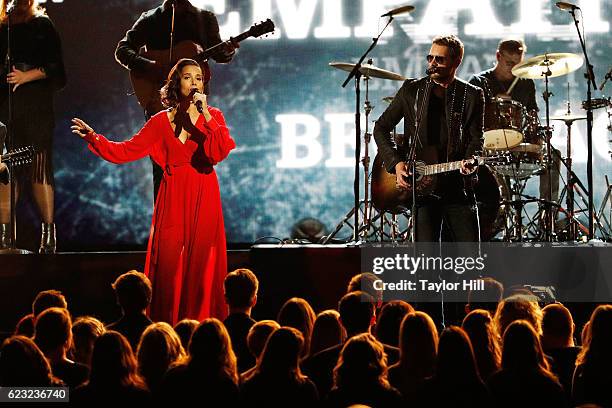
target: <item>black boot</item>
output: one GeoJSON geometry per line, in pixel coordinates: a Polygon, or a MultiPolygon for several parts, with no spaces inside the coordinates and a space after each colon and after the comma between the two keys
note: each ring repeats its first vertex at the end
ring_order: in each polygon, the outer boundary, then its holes
{"type": "Polygon", "coordinates": [[[39,251],[40,254],[54,254],[56,251],[56,229],[54,223],[44,223],[43,221],[42,225],[41,240],[39,251]]]}
{"type": "Polygon", "coordinates": [[[7,224],[4,223],[0,224],[0,249],[7,249],[11,247],[11,239],[10,224],[6,223],[7,224]]]}

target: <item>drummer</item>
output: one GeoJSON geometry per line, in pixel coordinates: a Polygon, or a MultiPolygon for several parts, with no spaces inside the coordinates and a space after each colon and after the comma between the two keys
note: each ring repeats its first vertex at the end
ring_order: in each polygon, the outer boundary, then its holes
{"type": "Polygon", "coordinates": [[[485,93],[485,98],[490,99],[496,97],[515,100],[522,104],[526,111],[538,110],[535,93],[536,95],[535,82],[531,79],[520,78],[511,90],[509,89],[516,78],[512,73],[512,68],[516,65],[523,61],[526,50],[526,46],[522,40],[512,39],[504,39],[499,42],[496,53],[496,63],[494,67],[474,75],[470,78],[469,82],[483,89],[485,93]]]}
{"type": "MultiPolygon", "coordinates": [[[[469,82],[483,89],[487,100],[494,98],[511,99],[522,104],[528,115],[537,119],[538,107],[536,101],[536,92],[534,80],[526,78],[516,78],[512,73],[512,68],[523,61],[526,50],[526,44],[521,39],[502,39],[498,45],[496,53],[496,63],[494,67],[474,75],[470,78],[469,82]]],[[[560,152],[553,148],[554,164],[551,170],[545,169],[540,176],[540,199],[550,200],[549,182],[552,184],[552,201],[558,202],[559,194],[559,180],[560,152]]]]}

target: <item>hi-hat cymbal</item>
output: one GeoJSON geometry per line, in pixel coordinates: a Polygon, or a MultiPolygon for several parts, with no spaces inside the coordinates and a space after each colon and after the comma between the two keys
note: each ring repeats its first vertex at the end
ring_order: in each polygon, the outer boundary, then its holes
{"type": "MultiPolygon", "coordinates": [[[[402,81],[406,79],[406,78],[399,74],[379,68],[373,65],[369,64],[362,64],[359,70],[364,76],[385,79],[402,81]]],[[[332,62],[328,64],[331,65],[330,66],[347,72],[351,72],[356,64],[341,62],[332,62]]]]}
{"type": "Polygon", "coordinates": [[[516,65],[512,69],[512,74],[517,77],[521,78],[538,79],[544,78],[544,74],[549,68],[551,73],[548,77],[555,77],[565,75],[578,69],[583,65],[583,58],[577,54],[569,53],[552,53],[536,56],[528,59],[516,65]]]}
{"type": "MultiPolygon", "coordinates": [[[[550,116],[550,120],[554,120],[563,121],[567,123],[570,122],[570,123],[577,120],[583,120],[587,118],[587,116],[585,115],[580,115],[565,114],[565,115],[550,116]]],[[[543,116],[542,120],[546,120],[545,116],[544,118],[543,116]]]]}

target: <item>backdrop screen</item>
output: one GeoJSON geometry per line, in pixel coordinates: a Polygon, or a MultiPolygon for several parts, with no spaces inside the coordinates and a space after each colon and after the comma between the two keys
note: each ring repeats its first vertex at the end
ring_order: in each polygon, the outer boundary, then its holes
{"type": "MultiPolygon", "coordinates": [[[[278,30],[266,39],[245,39],[233,61],[226,65],[212,63],[213,77],[209,103],[222,109],[238,148],[216,167],[222,196],[228,243],[250,243],[263,236],[288,237],[292,226],[303,217],[314,217],[332,230],[353,207],[355,84],[341,87],[347,73],[328,67],[331,61],[355,62],[387,21],[379,15],[406,2],[391,0],[191,0],[194,5],[212,10],[217,14],[223,39],[246,30],[254,23],[271,17],[278,30]]],[[[143,113],[131,91],[128,72],[113,59],[116,45],[142,12],[159,5],[161,0],[56,0],[43,3],[61,35],[69,85],[56,96],[57,124],[55,135],[56,213],[60,248],[99,248],[107,246],[143,246],[147,241],[152,213],[152,179],[149,159],[119,166],[107,163],[90,153],[83,142],[69,132],[69,119],[78,115],[112,140],[127,140],[145,123],[143,113]]],[[[521,37],[527,42],[527,58],[548,52],[582,53],[571,16],[547,0],[467,0],[459,2],[440,0],[416,0],[414,13],[398,15],[370,56],[376,66],[410,77],[423,77],[432,36],[442,33],[456,33],[465,43],[465,57],[457,75],[464,79],[494,65],[497,41],[505,37],[521,37]]],[[[610,18],[612,14],[611,0],[585,0],[577,3],[582,9],[587,46],[599,86],[611,64],[610,18]]],[[[608,118],[605,108],[596,110],[593,141],[595,206],[598,210],[606,190],[605,175],[611,175],[608,118]]],[[[585,66],[568,75],[551,79],[551,115],[566,112],[568,99],[573,113],[583,113],[581,103],[586,97],[585,66]]],[[[386,106],[381,98],[394,95],[401,85],[399,81],[371,79],[368,97],[374,107],[368,122],[369,131],[386,106]]],[[[580,120],[572,129],[572,146],[575,171],[586,186],[586,122],[580,120]]],[[[561,122],[555,122],[553,145],[566,152],[566,129],[561,122]]],[[[542,114],[544,82],[536,79],[538,102],[542,114]]],[[[538,176],[527,185],[527,192],[537,196],[538,176]]],[[[372,141],[370,153],[375,155],[375,145],[372,141]]],[[[362,105],[366,93],[362,85],[362,105]]]]}

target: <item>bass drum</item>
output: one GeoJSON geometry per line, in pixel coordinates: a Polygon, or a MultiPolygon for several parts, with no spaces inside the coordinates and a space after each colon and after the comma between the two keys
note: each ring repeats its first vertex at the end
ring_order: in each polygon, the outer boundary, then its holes
{"type": "Polygon", "coordinates": [[[477,171],[478,179],[474,189],[479,209],[480,227],[481,241],[491,241],[497,234],[503,230],[505,209],[503,201],[509,199],[509,194],[508,189],[504,181],[487,165],[480,165],[477,171]]]}
{"type": "Polygon", "coordinates": [[[493,98],[488,101],[485,106],[484,121],[484,148],[488,150],[506,150],[519,145],[523,140],[523,135],[522,131],[523,127],[524,115],[523,105],[516,101],[497,98],[493,98]]]}

